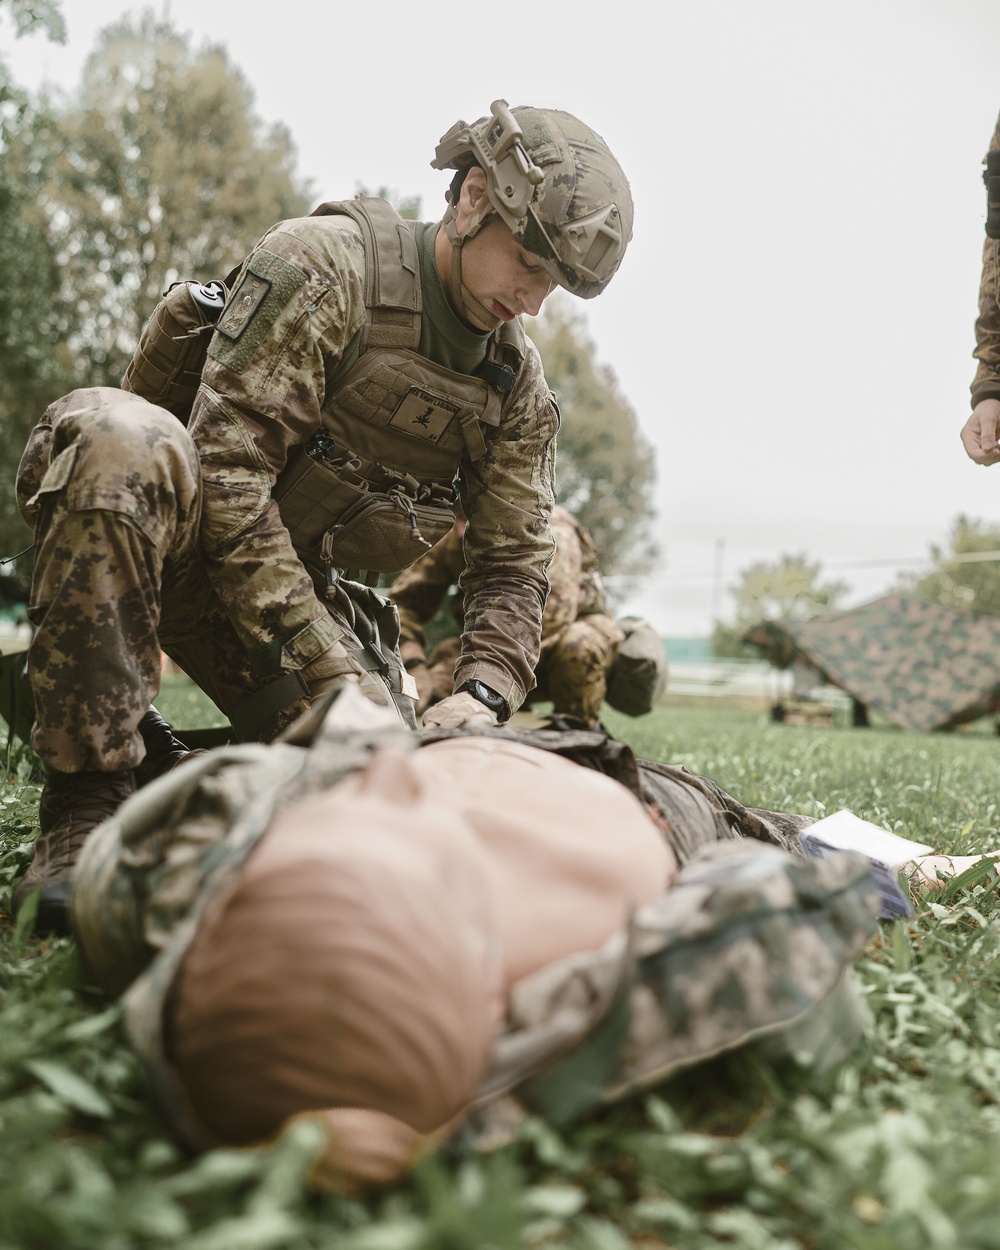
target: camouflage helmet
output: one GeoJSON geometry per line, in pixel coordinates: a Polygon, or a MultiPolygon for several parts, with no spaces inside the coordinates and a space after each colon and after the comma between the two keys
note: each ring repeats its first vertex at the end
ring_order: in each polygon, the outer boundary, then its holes
{"type": "MultiPolygon", "coordinates": [[[[490,115],[470,124],[460,120],[444,135],[437,146],[432,168],[465,171],[477,164],[485,171],[489,204],[528,252],[534,253],[556,284],[586,299],[601,294],[620,265],[632,233],[633,203],[627,178],[603,139],[577,118],[566,112],[528,107],[509,108],[505,100],[493,101],[490,115]]],[[[481,217],[463,236],[470,238],[483,222],[481,217]]]]}

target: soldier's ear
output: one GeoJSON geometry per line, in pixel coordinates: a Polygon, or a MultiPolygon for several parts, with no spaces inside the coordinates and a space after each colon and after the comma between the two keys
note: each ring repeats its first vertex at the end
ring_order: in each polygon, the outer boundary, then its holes
{"type": "Polygon", "coordinates": [[[486,198],[487,181],[484,171],[478,166],[473,166],[469,170],[462,184],[459,199],[459,208],[463,209],[473,217],[480,217],[487,205],[486,198]]]}

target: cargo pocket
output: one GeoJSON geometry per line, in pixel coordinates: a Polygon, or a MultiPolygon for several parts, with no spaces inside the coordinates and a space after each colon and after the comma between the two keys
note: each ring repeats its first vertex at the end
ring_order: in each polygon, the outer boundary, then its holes
{"type": "Polygon", "coordinates": [[[271,497],[268,471],[249,431],[242,421],[226,412],[218,402],[213,402],[211,413],[200,413],[198,449],[204,492],[201,533],[204,547],[210,553],[248,529],[263,514],[271,497]]]}
{"type": "Polygon", "coordinates": [[[31,515],[37,515],[50,496],[64,490],[71,478],[78,451],[78,445],[73,443],[55,456],[50,462],[35,493],[27,502],[26,509],[31,515]]]}

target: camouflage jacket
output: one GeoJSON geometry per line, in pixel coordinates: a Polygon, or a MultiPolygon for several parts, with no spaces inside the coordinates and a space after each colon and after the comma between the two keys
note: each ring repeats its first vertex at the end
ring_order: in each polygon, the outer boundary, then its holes
{"type": "MultiPolygon", "coordinates": [[[[202,540],[215,588],[261,673],[303,666],[337,640],[338,628],[317,596],[312,579],[296,553],[271,492],[291,453],[320,431],[325,394],[338,367],[351,364],[366,313],[364,297],[365,249],[358,226],[340,214],[283,221],[263,237],[253,254],[261,271],[283,275],[245,315],[254,319],[241,333],[240,352],[217,330],[210,345],[189,427],[199,453],[204,486],[202,540]]],[[[466,644],[459,667],[459,681],[480,678],[503,695],[515,710],[533,682],[552,545],[547,519],[553,502],[554,444],[559,416],[536,350],[530,343],[498,425],[483,428],[487,452],[473,464],[466,456],[461,471],[463,506],[470,520],[466,549],[466,644]]],[[[432,263],[421,262],[424,320],[420,350],[436,363],[462,373],[485,356],[486,336],[474,335],[449,309],[432,263]]],[[[432,245],[434,226],[416,226],[424,256],[432,245]]]]}
{"type": "MultiPolygon", "coordinates": [[[[746,808],[711,782],[677,767],[636,760],[629,748],[599,732],[519,731],[507,727],[484,731],[558,753],[619,780],[647,803],[683,868],[668,892],[636,913],[630,932],[616,935],[600,951],[580,953],[543,969],[515,985],[468,1128],[474,1136],[489,1140],[503,1107],[529,1108],[561,1124],[683,1068],[752,1040],[816,1024],[827,1004],[820,1035],[794,1035],[812,1051],[855,1040],[859,1022],[844,977],[873,932],[880,899],[867,860],[847,852],[809,861],[797,853],[799,832],[810,818],[746,808]]],[[[197,1149],[210,1143],[169,1064],[164,1041],[164,1014],[170,989],[204,909],[235,875],[281,805],[337,785],[387,744],[408,751],[467,730],[405,732],[349,686],[332,705],[310,746],[245,744],[216,750],[141,790],[89,838],[76,871],[72,907],[75,932],[93,976],[111,993],[124,992],[128,1033],[148,1069],[154,1091],[179,1134],[197,1149]]]]}
{"type": "MultiPolygon", "coordinates": [[[[986,237],[984,244],[978,316],[976,323],[976,346],[973,355],[979,362],[971,388],[972,406],[987,398],[1000,399],[1000,241],[986,237]]],[[[1000,117],[998,119],[989,150],[1000,150],[1000,117]]]]}
{"type": "MultiPolygon", "coordinates": [[[[556,504],[552,510],[550,524],[556,550],[548,570],[549,590],[542,619],[541,635],[543,647],[567,625],[583,616],[611,613],[598,565],[598,553],[589,532],[570,512],[556,504]]],[[[438,612],[449,590],[462,582],[467,563],[461,535],[456,527],[413,565],[401,572],[386,592],[399,611],[402,643],[415,642],[425,651],[427,643],[424,627],[438,612]]],[[[461,624],[464,615],[461,593],[452,606],[456,617],[461,624]]]]}

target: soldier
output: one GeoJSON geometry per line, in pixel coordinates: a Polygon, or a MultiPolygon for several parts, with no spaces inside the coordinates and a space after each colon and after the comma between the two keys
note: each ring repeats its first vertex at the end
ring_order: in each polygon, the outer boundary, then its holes
{"type": "Polygon", "coordinates": [[[961,437],[969,458],[982,465],[992,465],[1000,461],[1000,338],[1000,174],[1000,117],[985,160],[988,207],[980,292],[979,313],[976,323],[976,348],[973,354],[979,362],[971,388],[973,410],[962,430],[961,437]]]}
{"type": "MultiPolygon", "coordinates": [[[[536,313],[556,284],[588,299],[602,292],[622,261],[632,227],[632,201],[625,175],[600,136],[568,113],[496,103],[488,117],[451,127],[437,147],[433,167],[455,170],[441,223],[406,223],[382,200],[360,197],[272,227],[243,264],[213,332],[188,427],[145,399],[179,367],[144,348],[125,377],[126,390],[83,388],[53,403],[32,435],[19,468],[18,501],[37,531],[29,670],[36,706],[34,745],[46,766],[38,843],[14,905],[41,888],[40,924],[64,924],[71,868],[86,836],[131,792],[156,724],[149,706],[158,689],[160,647],[212,697],[244,740],[270,740],[328,689],[350,680],[412,727],[416,722],[396,646],[396,612],[369,587],[379,572],[397,572],[449,530],[458,500],[468,515],[465,635],[453,691],[426,714],[432,725],[497,724],[516,710],[533,681],[552,544],[549,523],[557,408],[519,316],[536,313]],[[364,570],[367,586],[344,573],[364,570]]],[[[168,735],[159,752],[163,767],[184,755],[168,735]]]]}
{"type": "MultiPolygon", "coordinates": [[[[526,702],[552,701],[553,715],[574,726],[592,727],[597,724],[606,693],[607,677],[625,635],[612,617],[598,566],[597,550],[588,531],[570,512],[555,505],[550,520],[556,550],[548,572],[550,587],[542,619],[540,658],[535,672],[536,685],[526,702]]],[[[461,651],[459,637],[444,638],[428,656],[425,624],[432,619],[464,572],[464,518],[459,516],[452,530],[433,548],[398,576],[386,592],[400,613],[402,659],[418,687],[418,712],[445,696],[452,688],[454,670],[461,651]]],[[[461,591],[452,600],[453,612],[462,624],[461,591]]]]}

